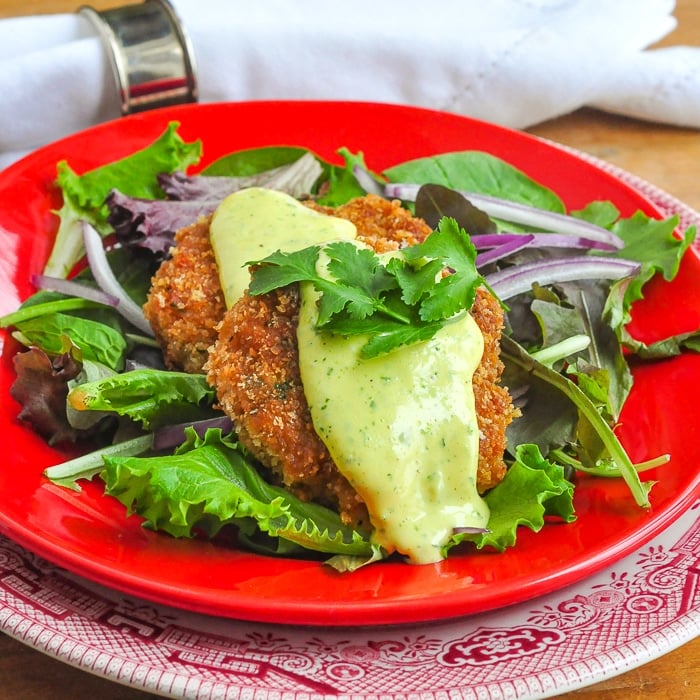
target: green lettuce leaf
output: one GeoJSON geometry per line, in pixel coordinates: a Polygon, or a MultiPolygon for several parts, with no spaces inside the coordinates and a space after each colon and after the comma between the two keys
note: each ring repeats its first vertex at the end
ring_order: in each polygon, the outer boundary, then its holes
{"type": "Polygon", "coordinates": [[[188,422],[208,417],[215,413],[211,407],[215,399],[215,390],[208,385],[204,375],[152,369],[137,369],[75,386],[68,394],[69,405],[77,411],[102,411],[128,417],[142,424],[144,429],[153,430],[164,425],[188,422]]]}
{"type": "Polygon", "coordinates": [[[491,512],[486,533],[454,535],[447,548],[464,541],[473,541],[478,549],[489,547],[502,551],[516,543],[517,527],[524,526],[537,533],[545,525],[545,517],[555,517],[564,522],[572,522],[576,518],[573,505],[574,485],[565,478],[563,467],[544,459],[538,447],[532,444],[519,446],[516,450],[516,458],[502,482],[484,496],[491,512]]]}
{"type": "MultiPolygon", "coordinates": [[[[147,458],[104,456],[105,468],[100,474],[106,485],[106,492],[115,497],[132,512],[144,518],[146,527],[166,532],[177,537],[190,537],[200,531],[212,538],[226,525],[235,525],[249,543],[257,530],[273,538],[280,538],[308,550],[361,557],[372,556],[372,548],[368,540],[356,531],[343,525],[336,513],[319,505],[302,502],[284,489],[267,483],[248,459],[238,444],[222,437],[220,430],[211,429],[200,439],[193,430],[188,430],[188,440],[174,455],[147,458]]],[[[280,551],[288,555],[290,548],[282,547],[280,551]]]]}
{"type": "Polygon", "coordinates": [[[197,163],[201,155],[201,142],[185,143],[176,132],[178,124],[172,121],[161,136],[149,146],[124,158],[80,175],[76,174],[64,160],[57,165],[57,183],[63,193],[63,205],[58,212],[60,223],[55,242],[45,268],[45,275],[66,277],[84,253],[80,220],[86,220],[103,234],[110,230],[106,222],[108,210],[104,202],[111,189],[117,189],[129,196],[151,199],[158,199],[164,196],[157,183],[157,174],[179,170],[185,170],[189,165],[197,163]]]}

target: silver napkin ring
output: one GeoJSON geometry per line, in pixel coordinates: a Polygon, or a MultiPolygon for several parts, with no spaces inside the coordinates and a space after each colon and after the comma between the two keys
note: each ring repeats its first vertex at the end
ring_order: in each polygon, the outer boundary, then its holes
{"type": "Polygon", "coordinates": [[[194,57],[190,42],[171,4],[166,0],[145,0],[140,4],[122,6],[100,12],[89,6],[81,6],[78,12],[89,19],[96,28],[108,53],[119,93],[122,114],[126,115],[160,107],[197,101],[196,71],[194,57]]]}

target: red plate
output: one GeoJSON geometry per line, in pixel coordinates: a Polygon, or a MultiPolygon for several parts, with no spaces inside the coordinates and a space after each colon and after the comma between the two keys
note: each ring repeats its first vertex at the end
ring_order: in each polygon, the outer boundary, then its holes
{"type": "MultiPolygon", "coordinates": [[[[52,485],[42,477],[42,469],[66,458],[17,422],[18,407],[8,394],[13,377],[10,344],[6,342],[0,369],[0,428],[7,453],[0,467],[0,531],[36,553],[84,577],[149,600],[211,614],[268,622],[323,625],[355,625],[404,623],[444,619],[513,604],[575,582],[641,546],[673,521],[700,494],[700,419],[696,397],[700,395],[700,356],[691,354],[635,369],[635,387],[622,417],[620,434],[634,461],[671,453],[671,462],[646,476],[659,481],[652,491],[650,513],[637,508],[621,480],[584,479],[576,488],[577,521],[570,525],[549,525],[538,536],[523,530],[516,547],[502,554],[470,554],[423,566],[384,562],[342,576],[317,563],[264,557],[198,541],[177,540],[143,530],[136,518],[126,518],[120,504],[103,495],[97,484],[89,484],[80,494],[52,485]]],[[[56,163],[64,158],[80,173],[141,148],[158,136],[170,120],[178,120],[185,140],[202,139],[205,148],[202,167],[230,151],[264,145],[302,145],[331,160],[340,146],[363,152],[371,169],[379,170],[411,158],[455,150],[478,149],[498,155],[556,191],[574,209],[593,199],[611,199],[626,216],[640,208],[651,215],[659,213],[642,194],[610,174],[568,152],[524,134],[448,114],[403,107],[361,103],[259,102],[236,104],[193,105],[149,112],[95,127],[37,151],[0,174],[0,313],[7,313],[31,292],[29,274],[41,271],[58,221],[51,212],[61,203],[52,187],[56,163]]],[[[700,258],[690,252],[673,284],[657,283],[635,311],[634,331],[644,340],[700,327],[700,258]]]]}

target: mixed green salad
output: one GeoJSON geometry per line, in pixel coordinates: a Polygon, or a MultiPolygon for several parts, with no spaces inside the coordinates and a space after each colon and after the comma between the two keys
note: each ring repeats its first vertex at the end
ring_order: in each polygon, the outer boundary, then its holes
{"type": "MultiPolygon", "coordinates": [[[[453,532],[443,554],[461,544],[500,551],[515,544],[519,526],[540,530],[548,520],[571,521],[576,517],[572,495],[580,473],[624,479],[636,504],[646,509],[652,484],[639,475],[669,459],[662,454],[642,464],[633,464],[613,431],[632,386],[628,358],[657,359],[700,348],[700,331],[646,345],[627,332],[632,303],[643,297],[645,284],[657,274],[671,281],[696,233],[693,227],[679,234],[677,216],[658,221],[639,212],[625,219],[611,202],[594,201],[580,211],[568,212],[557,194],[491,154],[475,151],[448,153],[402,163],[376,174],[361,154],[339,148],[342,164],[331,164],[303,147],[274,146],[230,153],[195,176],[186,173],[202,156],[201,142],[184,143],[173,122],[150,147],[78,176],[65,161],[58,164],[56,183],[63,195],[58,234],[44,273],[34,277],[37,292],[0,321],[24,347],[14,358],[17,376],[11,394],[23,406],[19,416],[54,446],[76,441],[90,446],[85,455],[48,469],[45,475],[56,483],[79,491],[81,479],[101,478],[106,492],[143,518],[144,526],[178,537],[216,537],[222,529],[235,533],[239,546],[258,552],[286,556],[319,556],[344,571],[387,556],[366,533],[349,528],[333,510],[300,499],[263,478],[264,471],[238,442],[230,420],[215,407],[216,398],[204,375],[169,371],[141,311],[154,271],[168,254],[176,230],[214,211],[226,194],[253,185],[278,189],[334,207],[369,192],[400,201],[434,229],[423,245],[403,251],[402,265],[421,259],[420,269],[396,265],[378,270],[374,256],[350,261],[337,289],[325,288],[332,333],[369,335],[370,353],[377,354],[426,338],[435,326],[471,305],[475,285],[484,284],[500,299],[507,312],[502,344],[503,379],[522,415],[508,427],[507,477],[484,496],[492,513],[486,530],[453,532]],[[452,273],[436,282],[436,271],[446,268],[452,273]]],[[[292,256],[278,253],[258,263],[250,291],[255,293],[313,277],[314,250],[292,256]]]]}

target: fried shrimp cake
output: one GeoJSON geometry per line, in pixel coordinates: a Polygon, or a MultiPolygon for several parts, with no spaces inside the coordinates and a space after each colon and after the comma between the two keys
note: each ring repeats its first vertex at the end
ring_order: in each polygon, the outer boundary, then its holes
{"type": "MultiPolygon", "coordinates": [[[[209,382],[216,387],[220,406],[233,420],[241,443],[289,489],[301,498],[316,501],[338,509],[344,521],[360,526],[368,523],[366,508],[358,495],[337,468],[324,445],[314,430],[300,375],[296,340],[299,300],[296,285],[255,297],[247,294],[227,312],[219,328],[219,336],[206,366],[209,382]]],[[[330,208],[308,203],[315,210],[350,220],[357,228],[358,238],[381,253],[421,242],[430,232],[430,227],[422,220],[414,217],[397,202],[372,195],[368,195],[336,208],[330,208]]]]}
{"type": "MultiPolygon", "coordinates": [[[[338,509],[344,521],[359,526],[368,523],[365,505],[333,462],[325,446],[314,430],[300,375],[296,337],[300,297],[295,285],[255,297],[246,294],[226,314],[219,328],[219,338],[211,350],[206,366],[209,382],[216,387],[220,406],[233,420],[241,442],[290,490],[302,498],[317,501],[338,509]]],[[[486,290],[479,290],[473,313],[484,337],[485,347],[482,361],[473,379],[480,432],[480,456],[478,470],[478,488],[483,491],[499,482],[504,474],[505,427],[514,415],[508,392],[497,384],[503,367],[499,358],[499,339],[503,321],[501,306],[486,290]]],[[[315,208],[351,220],[357,227],[359,239],[382,252],[421,242],[430,231],[426,223],[414,217],[397,203],[369,195],[335,209],[315,208]]]]}

